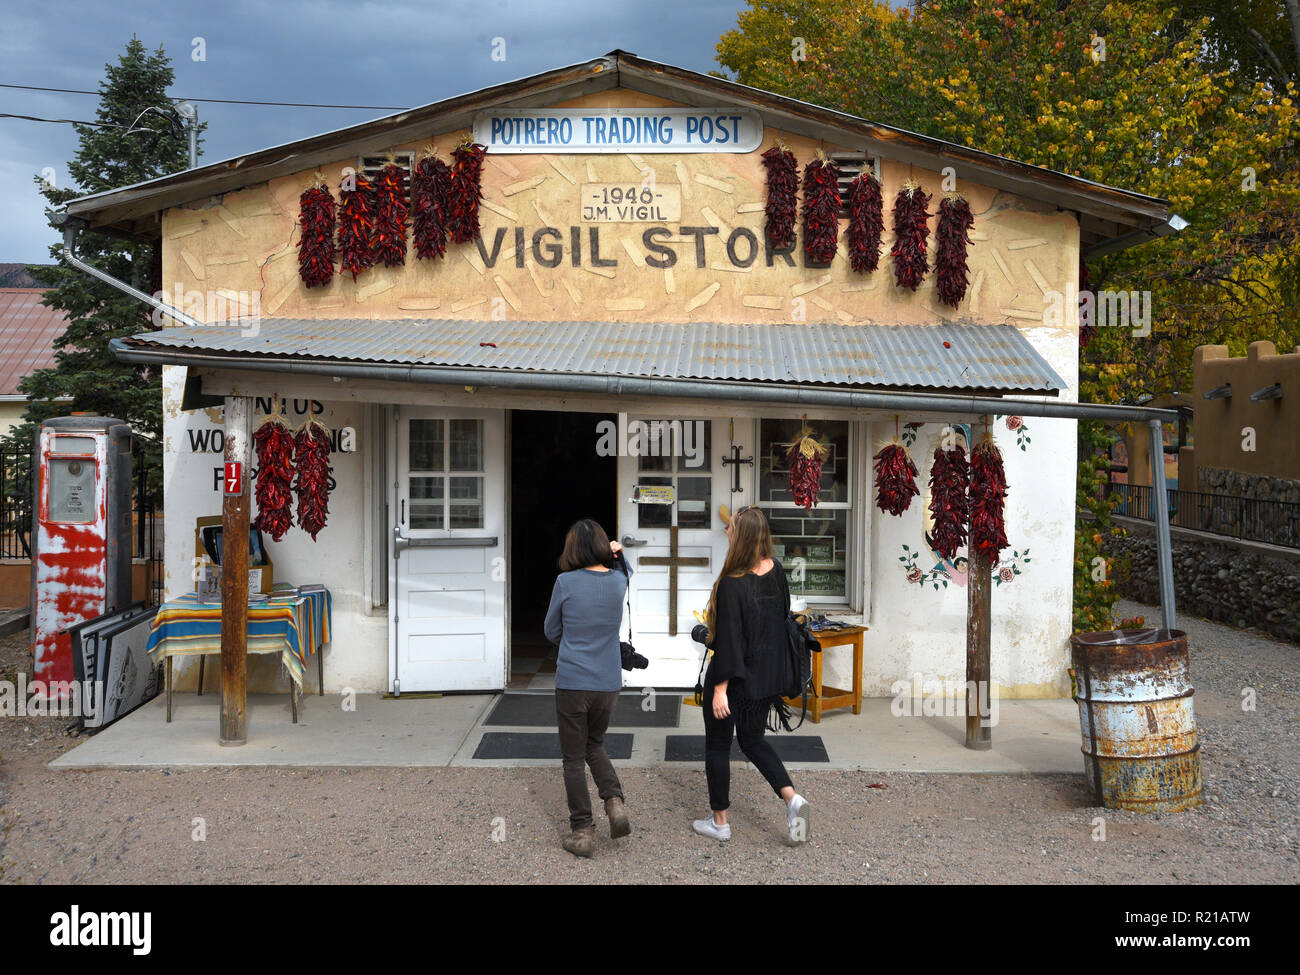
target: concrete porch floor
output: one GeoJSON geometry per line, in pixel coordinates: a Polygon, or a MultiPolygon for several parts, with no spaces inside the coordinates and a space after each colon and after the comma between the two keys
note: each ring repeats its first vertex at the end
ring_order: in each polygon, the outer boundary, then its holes
{"type": "MultiPolygon", "coordinates": [[[[406,767],[429,766],[511,767],[559,765],[555,760],[478,760],[471,758],[485,731],[553,732],[554,728],[482,726],[498,695],[462,695],[394,700],[375,695],[357,695],[355,711],[344,711],[339,695],[305,696],[297,725],[292,724],[286,695],[250,695],[247,742],[244,746],[223,747],[218,744],[219,694],[176,693],[172,724],[165,722],[165,701],[161,696],[50,763],[56,769],[276,766],[305,767],[406,767]]],[[[820,735],[831,761],[824,763],[786,763],[792,768],[982,774],[1083,773],[1078,707],[1068,699],[1002,701],[990,751],[965,749],[963,717],[898,717],[891,714],[890,699],[866,699],[861,716],[846,708],[825,714],[820,725],[807,720],[796,735],[820,735]]],[[[634,735],[631,759],[614,762],[619,767],[661,766],[667,734],[703,734],[702,711],[684,704],[677,728],[613,728],[634,735]]]]}

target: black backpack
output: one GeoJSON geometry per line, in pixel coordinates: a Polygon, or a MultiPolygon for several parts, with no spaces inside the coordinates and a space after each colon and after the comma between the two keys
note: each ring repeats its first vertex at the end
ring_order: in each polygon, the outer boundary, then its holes
{"type": "Polygon", "coordinates": [[[802,708],[798,725],[791,726],[783,713],[777,717],[788,732],[801,726],[806,716],[809,696],[815,696],[816,692],[812,685],[811,654],[822,650],[820,642],[813,636],[806,623],[801,621],[788,609],[790,597],[786,578],[783,570],[780,578],[787,608],[785,622],[788,657],[785,676],[786,690],[784,696],[791,699],[802,698],[802,708]]]}

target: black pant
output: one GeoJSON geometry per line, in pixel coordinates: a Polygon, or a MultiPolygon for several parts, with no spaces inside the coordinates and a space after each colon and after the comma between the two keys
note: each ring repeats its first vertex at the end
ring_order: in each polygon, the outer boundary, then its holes
{"type": "Polygon", "coordinates": [[[793,786],[790,777],[771,745],[765,739],[765,721],[761,714],[735,709],[735,700],[729,697],[732,714],[721,720],[713,715],[714,684],[706,676],[702,700],[705,730],[705,768],[711,811],[722,811],[729,808],[730,759],[733,730],[739,742],[742,753],[759,770],[779,797],[782,788],[793,786]]]}
{"type": "Polygon", "coordinates": [[[586,779],[585,765],[589,765],[601,799],[623,798],[621,785],[604,747],[603,739],[611,719],[618,692],[605,692],[557,689],[555,696],[558,729],[563,762],[564,779],[570,814],[570,826],[575,829],[593,826],[592,807],[586,779]]]}

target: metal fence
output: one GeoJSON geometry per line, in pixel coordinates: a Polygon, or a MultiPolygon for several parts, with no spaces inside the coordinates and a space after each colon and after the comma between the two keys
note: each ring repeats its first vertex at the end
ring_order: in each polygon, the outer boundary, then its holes
{"type": "MultiPolygon", "coordinates": [[[[1190,491],[1170,488],[1166,490],[1170,525],[1207,532],[1243,540],[1261,542],[1300,549],[1300,504],[1296,503],[1190,491]]],[[[1152,487],[1148,486],[1113,483],[1108,485],[1110,496],[1118,496],[1119,502],[1113,513],[1146,520],[1154,520],[1152,487]]]]}
{"type": "MultiPolygon", "coordinates": [[[[32,502],[31,455],[24,451],[0,451],[0,559],[27,560],[31,558],[32,530],[32,502]]],[[[132,558],[145,561],[148,598],[151,603],[160,603],[164,586],[163,563],[164,514],[156,492],[149,487],[149,472],[142,453],[138,448],[133,454],[132,558]]]]}
{"type": "Polygon", "coordinates": [[[29,476],[30,466],[30,455],[26,452],[0,451],[0,559],[30,559],[31,487],[29,476]]]}

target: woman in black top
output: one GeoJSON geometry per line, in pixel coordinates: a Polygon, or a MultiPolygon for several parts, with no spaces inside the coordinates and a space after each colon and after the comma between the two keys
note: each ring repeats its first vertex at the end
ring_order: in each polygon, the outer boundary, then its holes
{"type": "Polygon", "coordinates": [[[693,822],[695,832],[720,840],[729,840],[732,829],[727,821],[731,744],[734,731],[745,757],[757,767],[786,806],[790,844],[803,843],[809,838],[809,804],[795,791],[787,771],[764,736],[765,720],[783,654],[787,654],[785,621],[790,601],[784,570],[772,556],[771,534],[766,517],[759,508],[747,507],[734,512],[726,528],[731,544],[713,589],[706,614],[713,656],[705,675],[703,704],[706,739],[705,768],[712,816],[693,822]]]}

